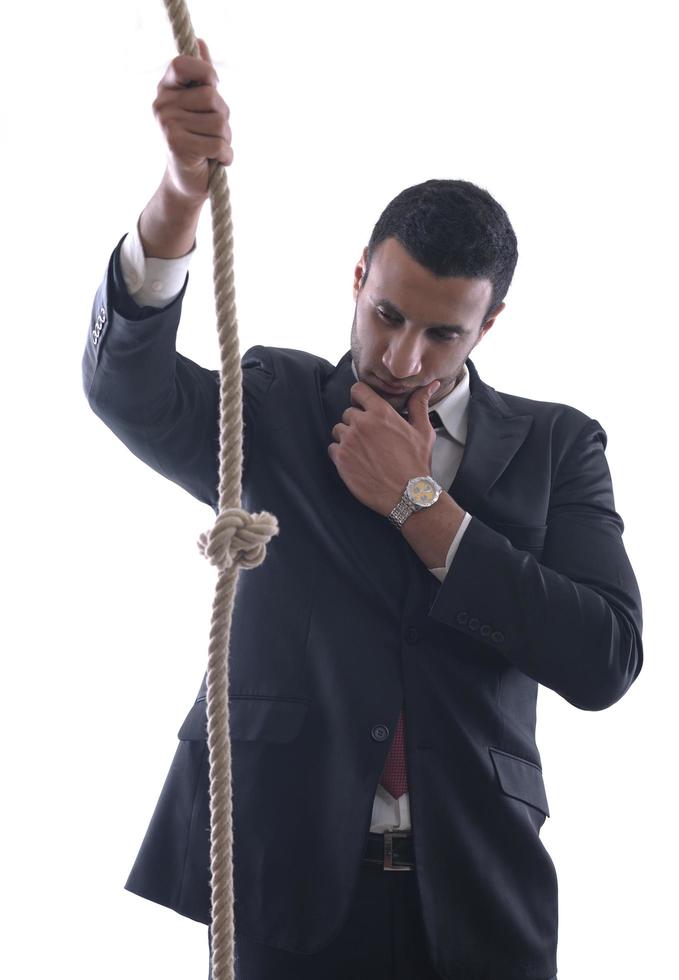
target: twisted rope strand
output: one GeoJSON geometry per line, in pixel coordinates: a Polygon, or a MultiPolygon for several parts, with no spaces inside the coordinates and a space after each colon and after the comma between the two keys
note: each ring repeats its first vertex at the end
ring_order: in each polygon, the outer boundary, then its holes
{"type": "MultiPolygon", "coordinates": [[[[229,699],[228,651],[236,582],[240,568],[254,568],[265,560],[267,543],[279,532],[276,516],[266,512],[251,514],[241,508],[242,452],[242,370],[240,362],[233,269],[233,240],[229,190],[224,165],[213,159],[209,164],[208,188],[211,207],[213,234],[213,276],[220,360],[220,409],[219,510],[214,526],[198,538],[198,549],[219,571],[213,604],[207,668],[207,719],[210,780],[210,841],[212,980],[234,980],[235,939],[233,903],[231,753],[229,733],[229,699]]],[[[184,0],[164,0],[179,55],[201,56],[184,0]]]]}

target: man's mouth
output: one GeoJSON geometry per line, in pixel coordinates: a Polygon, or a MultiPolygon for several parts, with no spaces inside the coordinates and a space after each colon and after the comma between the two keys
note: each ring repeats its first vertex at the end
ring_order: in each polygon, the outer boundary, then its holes
{"type": "Polygon", "coordinates": [[[375,375],[380,384],[385,392],[392,394],[398,394],[396,395],[405,394],[414,391],[415,388],[402,387],[394,386],[383,380],[379,376],[375,375]]]}

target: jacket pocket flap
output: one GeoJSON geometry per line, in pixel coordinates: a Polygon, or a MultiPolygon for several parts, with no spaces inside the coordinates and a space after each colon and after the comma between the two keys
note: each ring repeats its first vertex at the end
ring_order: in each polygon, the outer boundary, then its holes
{"type": "MultiPolygon", "coordinates": [[[[309,707],[308,702],[297,700],[240,697],[236,696],[229,699],[229,723],[231,740],[260,740],[270,742],[289,742],[298,734],[309,707]]],[[[179,740],[196,740],[207,739],[207,727],[206,698],[200,697],[192,706],[178,733],[179,740]]]]}
{"type": "Polygon", "coordinates": [[[541,768],[530,761],[491,747],[489,750],[501,788],[509,796],[520,800],[542,811],[548,817],[549,811],[541,768]]]}

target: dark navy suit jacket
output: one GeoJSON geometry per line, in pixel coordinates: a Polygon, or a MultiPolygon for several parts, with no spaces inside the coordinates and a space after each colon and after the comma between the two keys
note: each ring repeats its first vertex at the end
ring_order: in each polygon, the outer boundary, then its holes
{"type": "MultiPolygon", "coordinates": [[[[554,865],[538,834],[549,811],[535,731],[537,684],[545,685],[582,710],[602,710],[622,698],[642,668],[642,609],[638,586],[622,542],[623,521],[616,511],[601,424],[573,407],[501,393],[482,381],[470,359],[469,439],[450,493],[473,516],[445,580],[440,584],[390,522],[352,497],[326,451],[355,384],[349,351],[336,364],[299,350],[254,345],[242,358],[244,439],[243,508],[274,513],[280,522],[263,564],[238,576],[230,643],[230,717],[233,767],[235,928],[266,945],[304,954],[318,951],[340,931],[352,901],[376,790],[404,699],[408,721],[407,760],[418,886],[430,955],[442,976],[457,980],[541,980],[556,974],[557,880],[554,865]]],[[[175,351],[184,291],[164,309],[137,308],[128,295],[119,269],[119,242],[95,297],[83,361],[83,385],[90,407],[137,457],[217,511],[219,375],[175,351]]],[[[208,763],[204,680],[181,727],[176,755],[125,888],[203,923],[210,923],[208,763]]]]}

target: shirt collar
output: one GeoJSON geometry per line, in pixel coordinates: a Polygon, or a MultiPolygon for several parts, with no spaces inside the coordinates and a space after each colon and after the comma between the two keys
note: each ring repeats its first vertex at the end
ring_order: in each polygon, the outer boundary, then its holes
{"type": "MultiPolygon", "coordinates": [[[[462,445],[466,444],[468,420],[468,407],[470,396],[470,389],[469,372],[465,363],[462,369],[461,375],[454,389],[445,396],[441,400],[430,406],[430,410],[437,410],[447,434],[462,445]]],[[[354,377],[359,380],[352,357],[351,364],[354,377]]]]}

